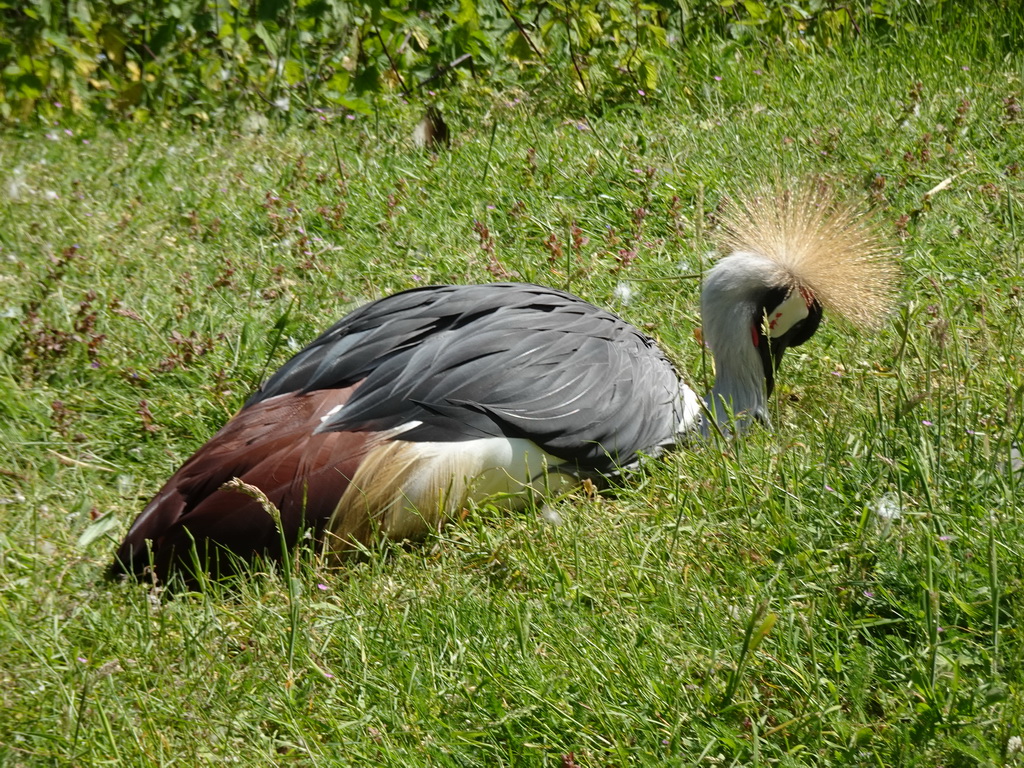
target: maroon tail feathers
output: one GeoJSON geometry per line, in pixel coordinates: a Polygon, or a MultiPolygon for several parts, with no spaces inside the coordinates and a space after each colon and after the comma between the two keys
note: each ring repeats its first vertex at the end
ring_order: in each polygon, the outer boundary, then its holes
{"type": "Polygon", "coordinates": [[[274,559],[281,556],[281,536],[273,520],[256,500],[236,491],[221,490],[222,484],[236,477],[262,490],[281,512],[282,527],[288,547],[293,546],[304,529],[318,535],[327,523],[373,440],[373,434],[362,432],[313,433],[329,410],[347,402],[353,388],[284,395],[261,401],[241,411],[175,473],[135,521],[115,557],[109,573],[143,575],[151,564],[160,581],[178,569],[188,577],[198,571],[220,576],[233,571],[232,564],[263,554],[274,559]]]}

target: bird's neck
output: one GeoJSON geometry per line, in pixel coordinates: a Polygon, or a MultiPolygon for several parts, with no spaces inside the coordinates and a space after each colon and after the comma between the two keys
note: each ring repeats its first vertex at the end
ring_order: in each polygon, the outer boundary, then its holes
{"type": "Polygon", "coordinates": [[[768,416],[764,376],[755,375],[756,371],[740,366],[733,372],[716,362],[717,371],[715,384],[705,398],[706,405],[718,424],[725,424],[735,415],[736,420],[742,422],[752,419],[768,423],[768,416]]]}
{"type": "MultiPolygon", "coordinates": [[[[719,425],[724,425],[734,417],[741,423],[757,420],[768,423],[766,380],[761,354],[754,344],[751,323],[754,312],[754,306],[744,304],[733,307],[726,315],[718,317],[711,335],[706,340],[711,349],[715,364],[715,383],[705,399],[708,410],[719,425]]],[[[760,344],[767,344],[767,339],[761,338],[760,344]]],[[[705,331],[711,330],[706,322],[705,331]]]]}

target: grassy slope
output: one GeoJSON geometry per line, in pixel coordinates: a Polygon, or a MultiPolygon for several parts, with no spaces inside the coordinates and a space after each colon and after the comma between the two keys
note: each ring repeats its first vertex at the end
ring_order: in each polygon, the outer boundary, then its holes
{"type": "Polygon", "coordinates": [[[7,764],[217,764],[560,765],[570,751],[578,764],[999,765],[1024,719],[1022,503],[1006,465],[1021,430],[1021,204],[1024,125],[1003,100],[1021,96],[1022,59],[986,33],[967,27],[955,41],[916,38],[803,55],[716,46],[689,54],[662,103],[584,120],[553,118],[544,103],[495,104],[454,113],[455,148],[434,158],[410,149],[407,111],[258,137],[149,128],[8,136],[0,147],[0,349],[0,499],[0,762],[7,764]],[[160,601],[139,587],[104,584],[99,575],[117,536],[164,477],[231,414],[265,372],[355,303],[420,283],[495,279],[474,221],[487,226],[501,269],[527,280],[564,285],[648,328],[703,387],[695,281],[649,280],[698,271],[714,241],[714,208],[751,178],[816,174],[878,207],[880,225],[904,253],[905,297],[886,331],[866,337],[833,322],[783,363],[773,434],[760,432],[726,452],[703,444],[652,465],[612,496],[560,500],[561,527],[530,514],[504,519],[481,510],[434,541],[334,572],[305,557],[294,580],[255,576],[240,592],[160,601]],[[901,512],[888,522],[876,513],[887,497],[901,512]],[[634,291],[628,303],[614,293],[620,281],[634,291]],[[562,256],[548,260],[553,235],[562,256]]]}

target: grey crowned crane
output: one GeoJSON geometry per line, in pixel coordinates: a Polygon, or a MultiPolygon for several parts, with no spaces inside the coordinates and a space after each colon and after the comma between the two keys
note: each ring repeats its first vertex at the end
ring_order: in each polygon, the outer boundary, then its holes
{"type": "Polygon", "coordinates": [[[531,492],[546,493],[608,475],[677,444],[687,433],[708,433],[710,422],[767,420],[767,404],[784,350],[804,343],[815,333],[825,307],[862,326],[876,323],[890,298],[895,271],[865,222],[852,208],[832,206],[817,193],[802,192],[750,199],[737,207],[729,223],[731,253],[708,270],[701,292],[702,337],[714,356],[716,384],[703,402],[682,380],[654,341],[618,317],[565,292],[535,285],[508,283],[416,288],[372,302],[344,317],[278,370],[226,425],[181,466],[137,518],[117,552],[110,573],[166,578],[172,571],[230,573],[233,564],[260,555],[280,557],[283,537],[289,547],[308,529],[336,553],[350,550],[381,536],[395,540],[414,539],[436,529],[472,502],[500,495],[511,506],[531,492]],[[280,531],[261,501],[224,485],[235,478],[261,490],[280,511],[280,531]]]}

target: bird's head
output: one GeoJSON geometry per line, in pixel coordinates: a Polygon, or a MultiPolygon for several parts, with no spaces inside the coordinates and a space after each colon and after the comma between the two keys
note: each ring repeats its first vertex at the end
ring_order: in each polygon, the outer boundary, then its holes
{"type": "Polygon", "coordinates": [[[890,257],[862,215],[854,208],[839,206],[818,190],[802,190],[749,197],[734,204],[725,221],[730,254],[718,261],[706,275],[701,296],[703,338],[713,354],[716,372],[715,384],[707,398],[707,407],[717,422],[722,423],[735,413],[741,426],[753,419],[768,424],[767,400],[775,388],[775,378],[785,349],[803,344],[815,334],[826,308],[851,322],[856,327],[876,327],[891,303],[898,273],[890,257]]]}
{"type": "Polygon", "coordinates": [[[786,348],[798,346],[808,340],[816,331],[822,316],[821,304],[810,290],[793,282],[786,272],[772,261],[755,253],[736,252],[719,261],[707,275],[701,297],[701,309],[704,340],[714,355],[716,373],[715,384],[708,398],[708,407],[719,422],[726,420],[730,411],[768,423],[767,400],[774,390],[775,376],[786,348]]]}

